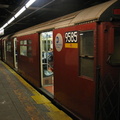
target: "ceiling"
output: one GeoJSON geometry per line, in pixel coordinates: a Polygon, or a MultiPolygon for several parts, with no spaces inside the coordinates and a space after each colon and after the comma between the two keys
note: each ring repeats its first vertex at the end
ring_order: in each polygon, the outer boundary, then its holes
{"type": "MultiPolygon", "coordinates": [[[[86,8],[93,5],[98,4],[102,2],[108,1],[110,0],[36,0],[29,8],[16,19],[10,24],[5,28],[5,33],[4,35],[10,34],[18,31],[25,28],[41,23],[67,14],[70,13],[77,11],[81,9],[86,8]]],[[[21,9],[23,5],[29,1],[27,0],[0,0],[0,27],[1,27],[11,18],[15,15],[15,13],[21,9]]]]}

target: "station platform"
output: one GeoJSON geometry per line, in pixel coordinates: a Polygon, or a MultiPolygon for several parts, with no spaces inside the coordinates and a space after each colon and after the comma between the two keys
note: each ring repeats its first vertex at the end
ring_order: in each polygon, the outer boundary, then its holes
{"type": "Polygon", "coordinates": [[[0,62],[0,120],[72,120],[72,118],[70,117],[64,112],[51,103],[51,101],[47,99],[44,95],[41,94],[29,84],[19,75],[13,70],[11,68],[1,61],[0,62]]]}

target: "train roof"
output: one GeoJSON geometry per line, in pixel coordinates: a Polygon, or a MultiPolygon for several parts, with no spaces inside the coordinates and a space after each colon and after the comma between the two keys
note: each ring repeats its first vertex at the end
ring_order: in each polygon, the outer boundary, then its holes
{"type": "Polygon", "coordinates": [[[120,2],[116,0],[112,0],[101,4],[100,4],[90,7],[89,8],[78,11],[64,16],[62,17],[57,18],[41,24],[36,25],[32,27],[22,30],[18,32],[13,35],[15,38],[15,36],[19,36],[31,34],[36,33],[38,32],[47,30],[60,28],[65,27],[72,26],[76,24],[87,23],[85,22],[101,21],[109,21],[114,17],[113,13],[113,9],[117,7],[118,8],[120,8],[119,4],[116,2],[120,2]]]}
{"type": "Polygon", "coordinates": [[[102,20],[107,18],[108,20],[108,16],[104,16],[106,17],[104,18],[100,16],[104,14],[105,11],[106,13],[106,10],[111,9],[108,7],[112,7],[110,6],[114,4],[112,3],[114,3],[118,0],[112,0],[101,4],[99,4],[95,6],[90,7],[86,9],[81,10],[78,14],[72,21],[74,24],[77,23],[82,23],[92,21],[109,21],[107,20],[102,20]]]}

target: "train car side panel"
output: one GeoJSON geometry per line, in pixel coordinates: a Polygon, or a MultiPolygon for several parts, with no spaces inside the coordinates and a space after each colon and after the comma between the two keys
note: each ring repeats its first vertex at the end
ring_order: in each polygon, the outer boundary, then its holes
{"type": "Polygon", "coordinates": [[[100,73],[97,74],[101,75],[96,79],[99,79],[98,86],[101,86],[95,91],[99,91],[96,97],[97,99],[98,97],[99,101],[96,105],[101,106],[97,108],[99,118],[102,118],[99,120],[105,120],[106,118],[110,120],[112,120],[119,116],[119,113],[117,112],[119,109],[119,92],[120,68],[120,57],[119,53],[120,47],[119,49],[120,41],[120,34],[119,36],[120,28],[120,23],[103,22],[98,25],[98,39],[99,37],[98,42],[98,64],[100,68],[100,73]]]}
{"type": "Polygon", "coordinates": [[[40,87],[40,79],[39,64],[39,42],[38,44],[39,40],[39,36],[37,32],[36,34],[34,34],[23,36],[17,38],[18,40],[19,47],[18,50],[18,72],[30,82],[37,87],[40,87]]]}
{"type": "MultiPolygon", "coordinates": [[[[94,37],[95,35],[96,23],[91,23],[85,25],[85,24],[72,27],[65,28],[54,30],[54,41],[55,45],[54,58],[54,67],[55,85],[54,83],[55,89],[55,99],[63,105],[68,108],[74,113],[80,117],[84,118],[85,120],[89,119],[90,120],[94,120],[95,104],[95,83],[94,79],[95,78],[91,79],[87,77],[83,77],[79,75],[79,61],[79,46],[80,38],[78,39],[78,43],[71,43],[66,44],[65,39],[65,34],[71,31],[73,32],[70,34],[74,34],[74,31],[78,31],[79,37],[81,31],[89,31],[93,30],[94,32],[94,37]]],[[[96,62],[95,61],[94,63],[94,75],[95,73],[95,66],[96,62]]],[[[97,42],[94,42],[94,50],[96,46],[95,43],[97,42]]],[[[96,38],[95,36],[94,41],[96,41],[95,38],[96,38]]],[[[94,58],[94,61],[97,59],[95,58],[94,58]]],[[[95,50],[94,53],[95,54],[96,54],[95,50]]]]}
{"type": "Polygon", "coordinates": [[[6,49],[5,47],[6,51],[5,50],[6,53],[6,63],[12,67],[13,68],[14,68],[14,64],[13,55],[13,43],[12,38],[9,38],[5,40],[6,44],[5,45],[6,49]]]}

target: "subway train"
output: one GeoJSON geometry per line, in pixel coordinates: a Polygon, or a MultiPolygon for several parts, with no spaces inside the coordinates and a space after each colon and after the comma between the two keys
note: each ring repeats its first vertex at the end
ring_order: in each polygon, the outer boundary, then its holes
{"type": "Polygon", "coordinates": [[[8,64],[12,68],[16,71],[27,80],[31,84],[51,98],[55,103],[60,105],[63,108],[69,113],[75,117],[75,120],[79,119],[82,120],[119,120],[120,108],[120,1],[112,0],[72,13],[40,24],[39,24],[17,32],[13,34],[5,36],[0,38],[1,60],[8,64]]]}

